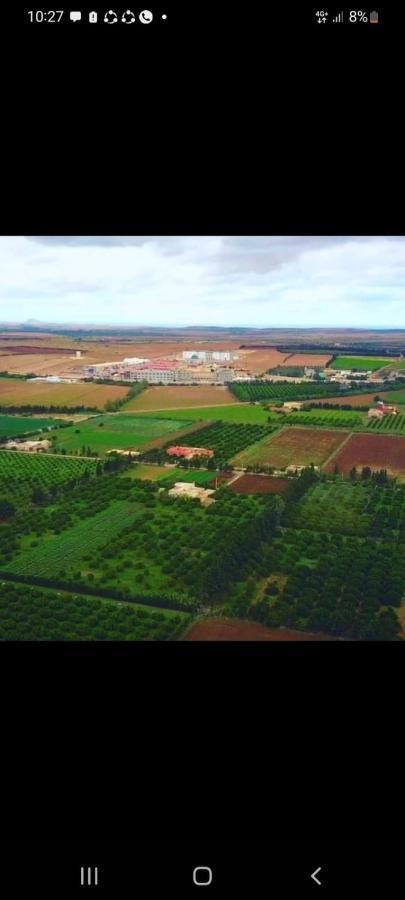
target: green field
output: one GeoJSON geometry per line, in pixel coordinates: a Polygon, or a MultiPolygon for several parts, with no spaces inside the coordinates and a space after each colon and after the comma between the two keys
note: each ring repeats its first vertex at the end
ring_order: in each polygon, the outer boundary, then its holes
{"type": "Polygon", "coordinates": [[[380,419],[372,419],[368,421],[368,428],[374,432],[382,433],[403,434],[405,433],[405,414],[401,413],[402,414],[391,415],[387,415],[380,419]]]}
{"type": "Polygon", "coordinates": [[[88,641],[114,641],[165,640],[175,638],[187,625],[189,617],[186,613],[112,601],[96,597],[56,591],[45,588],[39,588],[3,581],[0,585],[0,640],[37,641],[73,640],[88,641]]]}
{"type": "Polygon", "coordinates": [[[194,483],[199,486],[207,487],[214,481],[216,474],[216,470],[197,470],[199,469],[190,470],[177,468],[162,481],[161,484],[168,488],[176,482],[181,482],[194,483]]]}
{"type": "MultiPolygon", "coordinates": [[[[233,423],[267,425],[268,411],[261,405],[252,405],[239,403],[227,406],[204,407],[170,410],[163,410],[158,413],[142,413],[142,417],[147,418],[181,420],[183,426],[189,421],[195,422],[199,420],[217,421],[219,420],[233,423]]],[[[132,416],[138,418],[141,414],[133,413],[132,416]]]]}
{"type": "Polygon", "coordinates": [[[280,425],[306,425],[312,427],[347,428],[360,429],[362,426],[367,427],[367,414],[362,414],[353,410],[327,410],[323,409],[317,410],[312,409],[307,411],[297,411],[290,413],[283,413],[269,412],[269,420],[280,425]]]}
{"type": "Polygon", "coordinates": [[[401,389],[387,391],[379,395],[384,399],[385,402],[397,404],[405,403],[405,388],[399,388],[401,389]]]}
{"type": "Polygon", "coordinates": [[[96,514],[79,522],[58,534],[44,534],[40,541],[34,540],[31,545],[16,555],[3,569],[18,575],[31,575],[48,578],[59,577],[63,579],[65,571],[75,565],[87,553],[107,543],[124,528],[142,519],[143,510],[139,504],[117,500],[96,514]]]}
{"type": "Polygon", "coordinates": [[[367,371],[376,371],[384,366],[386,366],[398,362],[398,359],[387,357],[375,358],[377,357],[351,356],[342,356],[335,357],[335,359],[329,366],[329,368],[336,369],[348,370],[350,369],[362,372],[367,371]]]}
{"type": "Polygon", "coordinates": [[[62,450],[71,453],[85,451],[85,456],[89,451],[103,457],[110,449],[137,449],[152,440],[163,435],[184,427],[186,417],[174,415],[168,423],[165,418],[159,417],[129,414],[106,414],[93,417],[60,430],[56,433],[54,449],[58,452],[62,450]]]}
{"type": "Polygon", "coordinates": [[[27,416],[23,416],[0,414],[0,441],[34,433],[47,429],[54,428],[61,423],[61,420],[46,418],[36,418],[27,416]]]}
{"type": "Polygon", "coordinates": [[[321,398],[326,398],[339,394],[339,390],[338,386],[330,383],[302,382],[301,383],[260,381],[249,383],[230,382],[229,388],[237,399],[243,402],[252,402],[264,400],[277,401],[286,401],[303,400],[321,398]]]}
{"type": "Polygon", "coordinates": [[[136,479],[155,481],[159,481],[173,475],[176,477],[181,475],[182,473],[181,469],[151,464],[135,463],[129,468],[124,471],[122,477],[136,479]]]}
{"type": "Polygon", "coordinates": [[[27,452],[0,450],[0,496],[10,498],[20,506],[27,497],[31,495],[34,488],[39,488],[46,491],[68,483],[74,480],[82,478],[86,472],[90,475],[95,474],[97,463],[92,460],[55,457],[50,454],[28,454],[27,452]]]}

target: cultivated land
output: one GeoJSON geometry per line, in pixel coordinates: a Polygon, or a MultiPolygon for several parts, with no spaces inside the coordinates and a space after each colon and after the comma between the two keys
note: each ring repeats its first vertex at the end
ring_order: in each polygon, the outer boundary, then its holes
{"type": "Polygon", "coordinates": [[[184,408],[195,406],[225,405],[232,403],[237,403],[237,399],[231,393],[227,387],[210,385],[202,386],[158,386],[148,388],[136,397],[130,400],[125,405],[125,411],[138,411],[176,409],[177,407],[184,408]]]}
{"type": "Polygon", "coordinates": [[[230,406],[225,406],[217,407],[213,406],[205,407],[188,407],[185,409],[177,409],[159,410],[159,412],[148,414],[148,417],[154,415],[160,419],[169,418],[167,419],[175,418],[179,420],[194,420],[194,422],[201,420],[206,420],[210,421],[217,420],[236,423],[257,424],[267,424],[269,412],[261,406],[257,406],[241,403],[236,403],[230,406]]]}
{"type": "Polygon", "coordinates": [[[166,610],[155,609],[139,604],[133,605],[80,594],[55,592],[48,588],[34,588],[16,583],[3,581],[0,585],[0,635],[3,640],[57,641],[76,640],[82,641],[163,640],[174,639],[183,631],[189,620],[188,614],[166,610]]]}
{"type": "Polygon", "coordinates": [[[291,484],[291,479],[257,474],[245,474],[230,482],[229,489],[236,493],[245,493],[249,494],[262,493],[272,493],[281,494],[285,492],[291,484]]]}
{"type": "MultiPolygon", "coordinates": [[[[351,396],[332,386],[265,383],[238,385],[234,394],[226,387],[151,387],[118,412],[87,417],[71,426],[46,433],[62,455],[0,451],[0,640],[164,640],[184,637],[191,640],[295,640],[330,639],[395,640],[405,619],[405,486],[376,471],[373,477],[361,472],[363,466],[405,476],[404,413],[368,423],[366,414],[359,411],[313,409],[285,414],[275,413],[273,401],[319,398],[320,402],[372,405],[380,390],[351,396]],[[209,447],[216,453],[211,468],[160,465],[169,442],[209,447]],[[168,497],[168,489],[179,480],[218,489],[212,505],[205,507],[195,500],[168,497]],[[259,468],[311,465],[324,471],[305,470],[301,476],[288,478],[261,474],[259,468]],[[105,455],[113,447],[151,453],[153,465],[105,455]],[[230,464],[241,461],[260,472],[236,474],[230,464]],[[98,454],[98,459],[85,458],[88,452],[98,454]]],[[[238,341],[97,339],[79,341],[73,336],[24,334],[0,335],[0,369],[15,365],[27,371],[63,374],[85,364],[133,356],[166,356],[184,349],[239,349],[238,341]],[[72,357],[75,347],[83,352],[80,361],[72,357]]],[[[103,408],[104,404],[87,398],[102,391],[108,400],[126,399],[129,386],[31,384],[1,376],[0,405],[4,391],[23,392],[8,405],[27,405],[27,392],[47,392],[31,404],[67,406],[66,391],[77,394],[71,405],[103,408]],[[77,391],[85,391],[87,399],[78,398],[77,391]]],[[[296,353],[261,347],[239,350],[239,365],[260,373],[278,365],[323,365],[338,336],[320,332],[314,346],[324,346],[324,356],[305,351],[307,335],[285,331],[278,338],[297,347],[296,353]]],[[[4,427],[20,428],[19,422],[56,421],[38,416],[5,415],[4,427]]],[[[343,333],[341,342],[349,358],[361,337],[354,331],[349,345],[343,333]]],[[[380,393],[389,403],[405,401],[405,390],[380,393]]],[[[389,357],[368,358],[365,344],[363,360],[392,367],[389,357]]]]}
{"type": "Polygon", "coordinates": [[[333,471],[336,465],[341,473],[348,473],[354,467],[360,468],[369,466],[372,470],[386,469],[391,475],[405,477],[405,437],[390,435],[364,434],[355,434],[350,437],[348,442],[335,454],[326,467],[326,471],[333,471]]]}
{"type": "Polygon", "coordinates": [[[330,639],[326,636],[317,634],[311,635],[285,628],[269,628],[262,625],[246,621],[238,621],[227,619],[208,619],[194,623],[184,635],[184,640],[189,641],[307,641],[313,640],[318,641],[330,639]]]}
{"type": "Polygon", "coordinates": [[[0,379],[0,406],[24,406],[28,405],[63,406],[84,406],[90,408],[98,408],[103,409],[108,401],[115,401],[123,399],[128,393],[129,388],[116,385],[103,385],[92,383],[72,384],[53,384],[37,382],[32,382],[14,379],[0,379]]]}
{"type": "MultiPolygon", "coordinates": [[[[402,391],[382,392],[379,395],[378,386],[376,388],[373,392],[360,394],[354,394],[346,397],[343,395],[319,399],[314,399],[310,401],[313,404],[321,405],[326,402],[338,406],[343,404],[348,405],[354,408],[361,407],[368,408],[375,405],[375,397],[382,397],[387,402],[392,402],[395,394],[397,402],[401,402],[398,396],[402,391]]],[[[403,400],[405,400],[405,389],[403,392],[403,400]]]]}
{"type": "Polygon", "coordinates": [[[292,354],[285,359],[282,365],[287,367],[292,366],[299,366],[318,367],[322,368],[326,367],[332,358],[332,355],[320,354],[292,354]]]}
{"type": "Polygon", "coordinates": [[[276,349],[265,349],[260,348],[256,349],[250,349],[238,351],[239,356],[238,365],[240,368],[248,370],[255,375],[262,374],[269,369],[282,365],[284,361],[289,354],[280,352],[276,349]]]}
{"type": "Polygon", "coordinates": [[[54,419],[44,418],[37,417],[37,418],[18,416],[4,415],[0,414],[0,440],[29,434],[53,427],[58,424],[58,420],[54,419]]]}
{"type": "Polygon", "coordinates": [[[345,432],[334,430],[293,427],[288,427],[252,446],[233,457],[232,463],[237,466],[264,464],[280,468],[288,466],[298,466],[321,465],[340,446],[347,436],[345,432]]]}
{"type": "Polygon", "coordinates": [[[55,433],[55,448],[57,452],[64,450],[68,453],[85,450],[87,455],[89,450],[102,456],[110,449],[137,449],[162,436],[166,437],[173,432],[175,438],[177,429],[182,429],[184,425],[184,420],[151,418],[118,413],[94,416],[73,426],[60,429],[55,433]]]}
{"type": "Polygon", "coordinates": [[[359,371],[376,371],[395,362],[393,358],[388,357],[384,358],[368,357],[364,356],[337,356],[330,366],[330,368],[337,369],[347,370],[351,369],[359,371]]]}
{"type": "Polygon", "coordinates": [[[130,469],[126,470],[123,474],[123,477],[127,477],[144,480],[157,481],[171,477],[178,480],[182,480],[184,473],[181,469],[165,466],[149,464],[143,464],[142,463],[132,465],[130,469]]]}

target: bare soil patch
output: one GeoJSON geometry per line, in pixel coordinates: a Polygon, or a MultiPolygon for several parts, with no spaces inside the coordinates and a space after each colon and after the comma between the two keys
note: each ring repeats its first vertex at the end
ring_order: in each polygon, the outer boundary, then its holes
{"type": "Polygon", "coordinates": [[[373,470],[386,469],[391,475],[405,476],[405,437],[389,435],[365,434],[358,433],[352,435],[345,445],[333,457],[325,467],[326,471],[334,471],[337,464],[339,471],[346,474],[354,467],[360,468],[368,466],[373,470]]]}
{"type": "Polygon", "coordinates": [[[333,640],[329,636],[317,634],[309,634],[289,629],[268,628],[257,623],[238,620],[214,618],[197,622],[192,626],[183,640],[190,641],[285,641],[316,641],[333,640]]]}

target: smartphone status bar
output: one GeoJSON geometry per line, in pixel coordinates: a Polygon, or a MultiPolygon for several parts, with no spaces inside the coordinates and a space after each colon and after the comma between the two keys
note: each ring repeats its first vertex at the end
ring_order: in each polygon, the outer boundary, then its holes
{"type": "Polygon", "coordinates": [[[127,9],[115,7],[107,9],[86,9],[50,10],[46,8],[42,9],[27,9],[24,13],[24,20],[29,24],[49,24],[54,25],[58,24],[83,25],[131,25],[140,24],[146,26],[168,21],[168,12],[154,9],[127,9]]]}

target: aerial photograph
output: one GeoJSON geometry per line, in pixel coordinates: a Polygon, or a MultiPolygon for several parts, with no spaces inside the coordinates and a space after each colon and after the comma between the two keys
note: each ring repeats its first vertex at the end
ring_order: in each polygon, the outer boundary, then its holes
{"type": "Polygon", "coordinates": [[[401,641],[405,635],[405,236],[1,236],[0,241],[0,641],[308,642],[401,641]]]}

